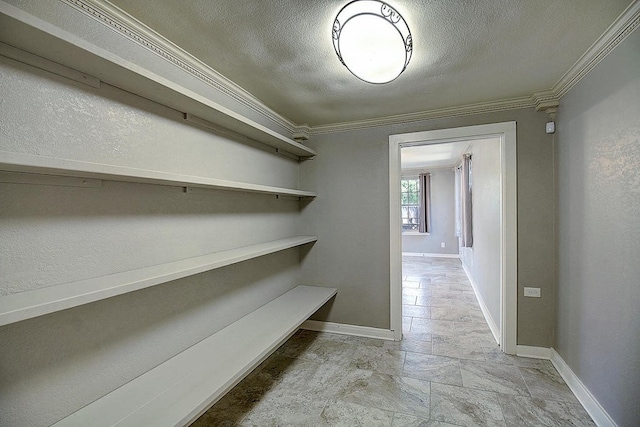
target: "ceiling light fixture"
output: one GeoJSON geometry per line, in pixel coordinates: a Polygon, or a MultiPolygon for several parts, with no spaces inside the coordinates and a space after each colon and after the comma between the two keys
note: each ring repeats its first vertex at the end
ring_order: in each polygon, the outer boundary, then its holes
{"type": "Polygon", "coordinates": [[[355,0],[344,6],[337,15],[333,24],[332,37],[335,50],[340,60],[350,72],[363,81],[375,84],[381,84],[393,81],[405,70],[411,58],[413,47],[411,34],[408,26],[404,19],[394,8],[383,2],[376,0],[355,0]]]}

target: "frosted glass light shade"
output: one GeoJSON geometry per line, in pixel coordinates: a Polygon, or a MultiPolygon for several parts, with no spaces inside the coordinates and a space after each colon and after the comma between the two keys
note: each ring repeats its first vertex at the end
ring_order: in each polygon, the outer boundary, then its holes
{"type": "Polygon", "coordinates": [[[340,60],[352,74],[364,81],[376,84],[388,83],[394,80],[406,69],[412,54],[412,38],[408,26],[400,14],[386,3],[376,0],[355,0],[343,7],[337,15],[333,25],[332,36],[335,50],[340,60]]]}

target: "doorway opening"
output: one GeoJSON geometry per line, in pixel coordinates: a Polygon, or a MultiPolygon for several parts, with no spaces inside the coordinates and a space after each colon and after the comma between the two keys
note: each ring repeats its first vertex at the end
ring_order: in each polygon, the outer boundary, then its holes
{"type": "MultiPolygon", "coordinates": [[[[440,144],[439,148],[459,146],[465,143],[482,147],[482,140],[493,141],[499,148],[499,182],[494,184],[499,188],[499,200],[496,204],[499,218],[496,222],[496,227],[499,231],[495,244],[499,255],[492,261],[500,264],[495,274],[499,284],[499,319],[494,319],[495,333],[502,352],[515,355],[517,323],[516,310],[517,286],[516,170],[516,122],[507,122],[494,124],[392,135],[389,137],[390,231],[390,271],[391,325],[396,341],[402,338],[402,203],[400,191],[401,176],[401,152],[402,148],[440,144]]],[[[473,261],[474,254],[472,248],[462,248],[460,255],[473,261]]],[[[479,257],[480,249],[474,256],[479,257]]]]}

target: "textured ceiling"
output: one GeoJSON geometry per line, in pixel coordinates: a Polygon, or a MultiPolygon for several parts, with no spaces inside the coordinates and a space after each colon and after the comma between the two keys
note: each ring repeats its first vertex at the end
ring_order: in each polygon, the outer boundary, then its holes
{"type": "Polygon", "coordinates": [[[607,29],[632,1],[630,0],[421,0],[393,0],[388,2],[403,15],[411,28],[414,44],[414,53],[408,68],[397,80],[385,85],[370,85],[355,78],[337,59],[331,41],[332,22],[339,9],[349,1],[321,0],[110,0],[114,4],[167,38],[252,94],[272,109],[298,124],[306,123],[312,126],[370,119],[528,96],[535,92],[550,89],[607,29]]]}

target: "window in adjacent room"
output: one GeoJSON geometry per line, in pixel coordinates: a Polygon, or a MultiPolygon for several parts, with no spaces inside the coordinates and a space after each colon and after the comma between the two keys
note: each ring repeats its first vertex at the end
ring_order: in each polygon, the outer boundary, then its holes
{"type": "Polygon", "coordinates": [[[420,209],[420,203],[419,180],[416,176],[416,178],[401,179],[401,207],[402,227],[403,231],[419,231],[420,209]]]}
{"type": "Polygon", "coordinates": [[[416,177],[405,177],[401,179],[401,212],[403,232],[411,232],[428,233],[431,231],[430,198],[431,189],[430,180],[431,174],[427,173],[423,173],[416,177]]]}

